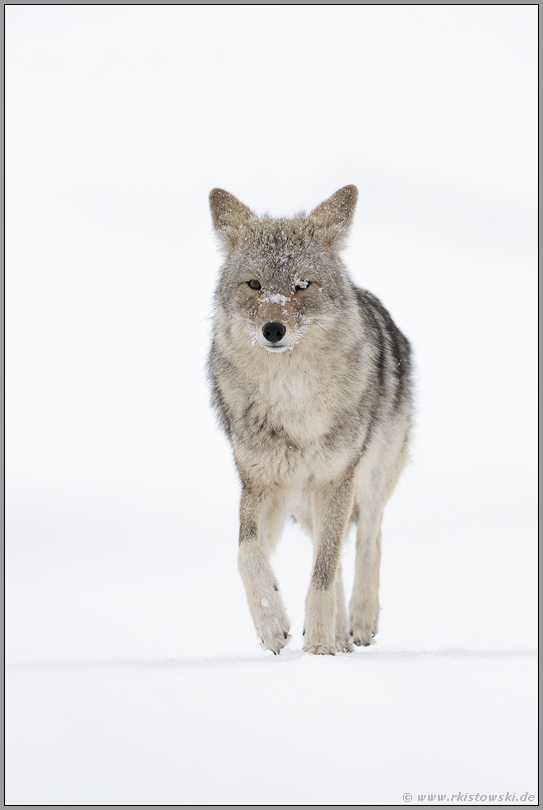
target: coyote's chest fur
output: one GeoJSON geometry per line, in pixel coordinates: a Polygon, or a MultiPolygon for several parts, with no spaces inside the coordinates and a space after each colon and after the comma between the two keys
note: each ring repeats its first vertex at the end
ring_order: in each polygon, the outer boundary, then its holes
{"type": "Polygon", "coordinates": [[[240,404],[243,408],[243,430],[233,432],[232,439],[236,460],[241,471],[250,468],[250,478],[256,477],[269,484],[271,469],[277,485],[301,487],[312,479],[321,480],[340,473],[348,464],[352,453],[349,441],[342,441],[336,426],[335,442],[330,440],[336,420],[331,419],[336,403],[322,391],[319,397],[312,393],[313,386],[291,377],[284,380],[282,385],[277,385],[273,396],[261,388],[254,396],[240,397],[240,404]]]}

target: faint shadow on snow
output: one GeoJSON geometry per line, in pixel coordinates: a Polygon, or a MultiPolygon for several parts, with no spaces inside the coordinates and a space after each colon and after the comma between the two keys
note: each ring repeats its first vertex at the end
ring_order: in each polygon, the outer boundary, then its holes
{"type": "MultiPolygon", "coordinates": [[[[164,669],[168,668],[211,667],[252,664],[278,665],[297,662],[302,659],[315,661],[332,660],[330,656],[314,656],[301,650],[284,649],[278,657],[267,651],[251,656],[219,656],[211,657],[203,656],[187,659],[166,658],[162,659],[101,659],[82,661],[63,661],[24,662],[8,664],[8,668],[29,667],[89,669],[127,667],[164,669]]],[[[341,660],[363,664],[373,660],[417,658],[469,658],[473,659],[490,658],[536,658],[538,653],[536,649],[503,649],[485,650],[454,648],[446,648],[431,650],[389,650],[372,647],[368,650],[355,651],[352,655],[342,654],[335,656],[334,661],[341,660]]]]}

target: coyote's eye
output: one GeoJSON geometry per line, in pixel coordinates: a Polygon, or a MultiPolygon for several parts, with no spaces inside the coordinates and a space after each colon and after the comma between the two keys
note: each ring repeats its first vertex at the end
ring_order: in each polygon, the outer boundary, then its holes
{"type": "Polygon", "coordinates": [[[249,280],[247,283],[250,288],[256,290],[257,290],[261,289],[261,285],[259,281],[252,279],[254,280],[249,280]]]}
{"type": "Polygon", "coordinates": [[[312,281],[306,280],[302,281],[300,281],[295,287],[295,292],[299,291],[303,289],[307,289],[310,285],[312,281]]]}

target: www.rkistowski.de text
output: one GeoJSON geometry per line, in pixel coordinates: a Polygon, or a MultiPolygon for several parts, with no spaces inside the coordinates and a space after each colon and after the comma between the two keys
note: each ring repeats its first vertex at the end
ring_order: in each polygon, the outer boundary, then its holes
{"type": "Polygon", "coordinates": [[[408,803],[416,800],[418,804],[426,802],[430,803],[441,802],[445,803],[450,802],[471,804],[475,802],[519,802],[534,803],[537,795],[527,792],[520,794],[507,792],[499,794],[495,793],[467,793],[445,794],[417,794],[414,796],[410,793],[404,793],[403,798],[404,802],[408,803]]]}

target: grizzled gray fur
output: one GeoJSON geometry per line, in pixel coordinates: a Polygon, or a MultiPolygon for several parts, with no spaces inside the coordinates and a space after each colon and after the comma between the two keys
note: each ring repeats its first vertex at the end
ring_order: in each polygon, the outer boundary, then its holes
{"type": "Polygon", "coordinates": [[[353,651],[352,643],[367,646],[378,631],[381,525],[384,507],[407,460],[412,417],[410,345],[377,298],[353,284],[340,257],[359,195],[355,186],[345,186],[311,212],[288,219],[260,218],[228,192],[215,188],[210,195],[211,213],[224,257],[215,297],[214,335],[209,360],[213,404],[232,445],[242,485],[238,564],[257,634],[264,647],[278,654],[288,641],[290,625],[270,559],[289,511],[311,536],[314,549],[313,566],[306,601],[304,651],[319,654],[353,651]],[[352,521],[357,523],[355,579],[348,611],[343,590],[340,559],[342,543],[352,521]]]}

